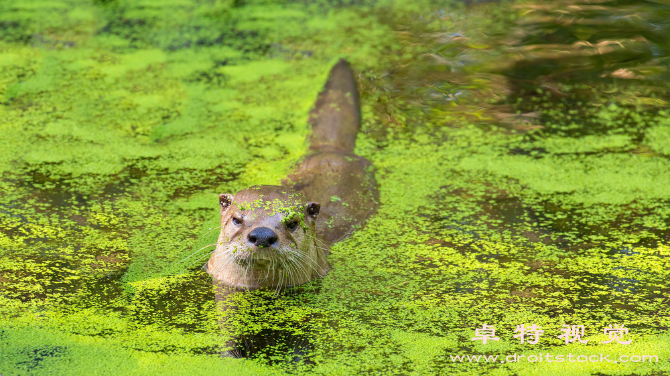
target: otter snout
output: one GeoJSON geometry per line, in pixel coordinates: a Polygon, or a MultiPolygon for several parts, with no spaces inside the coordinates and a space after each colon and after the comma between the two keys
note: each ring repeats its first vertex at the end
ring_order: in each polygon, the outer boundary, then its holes
{"type": "Polygon", "coordinates": [[[248,240],[253,244],[259,247],[269,247],[277,242],[278,238],[277,234],[271,229],[266,227],[257,227],[251,231],[248,235],[248,240]]]}

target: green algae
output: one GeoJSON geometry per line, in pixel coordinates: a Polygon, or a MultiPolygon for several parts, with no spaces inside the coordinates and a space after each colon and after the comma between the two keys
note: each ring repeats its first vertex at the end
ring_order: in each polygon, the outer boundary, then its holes
{"type": "Polygon", "coordinates": [[[663,95],[608,80],[556,88],[573,96],[554,95],[551,81],[536,83],[540,90],[524,91],[489,67],[512,54],[502,39],[510,28],[524,28],[522,10],[509,5],[490,5],[469,9],[447,3],[331,4],[328,12],[300,4],[183,1],[163,2],[92,1],[34,2],[0,4],[0,129],[0,290],[0,372],[10,374],[157,374],[262,374],[288,371],[327,374],[648,374],[670,372],[668,338],[668,191],[667,110],[663,95]],[[261,291],[238,294],[229,302],[238,310],[220,311],[204,263],[218,234],[217,195],[261,184],[277,184],[306,151],[307,115],[331,65],[339,57],[346,57],[358,71],[362,90],[364,126],[355,151],[375,164],[380,191],[380,211],[349,239],[332,247],[329,276],[282,295],[261,291]],[[659,363],[632,364],[578,363],[452,363],[449,355],[483,353],[505,355],[513,353],[658,354],[659,363]],[[235,336],[276,338],[276,343],[246,354],[251,360],[221,358],[235,336]],[[516,325],[535,323],[546,331],[538,346],[521,345],[512,336],[516,325]],[[557,337],[563,324],[584,324],[589,345],[565,345],[557,337]],[[603,326],[625,322],[632,345],[603,344],[603,326]],[[483,323],[494,324],[502,341],[484,346],[469,340],[483,323]]]}

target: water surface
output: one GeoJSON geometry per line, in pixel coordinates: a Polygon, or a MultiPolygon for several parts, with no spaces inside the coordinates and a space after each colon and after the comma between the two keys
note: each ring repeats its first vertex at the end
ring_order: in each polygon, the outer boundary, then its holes
{"type": "Polygon", "coordinates": [[[668,60],[670,5],[662,1],[523,1],[465,5],[455,2],[302,2],[77,0],[0,2],[0,320],[0,373],[15,374],[158,374],[262,374],[283,372],[329,374],[664,374],[669,372],[669,177],[668,60]],[[329,276],[278,296],[271,292],[237,294],[235,311],[222,312],[207,274],[201,270],[216,235],[217,195],[257,184],[277,184],[306,151],[307,115],[331,65],[342,56],[358,70],[364,125],[355,151],[375,163],[381,198],[379,210],[362,230],[333,248],[329,276]],[[658,355],[659,363],[453,363],[449,355],[486,353],[502,356],[517,353],[658,355]],[[539,324],[546,332],[537,345],[521,345],[512,335],[519,324],[539,324]],[[632,345],[601,344],[605,325],[625,323],[632,345]],[[565,344],[557,337],[563,324],[584,325],[589,345],[565,344]],[[470,340],[483,324],[495,325],[500,341],[483,345],[470,340]],[[228,347],[236,337],[242,343],[235,352],[228,347]],[[222,329],[222,315],[232,324],[222,329]]]}

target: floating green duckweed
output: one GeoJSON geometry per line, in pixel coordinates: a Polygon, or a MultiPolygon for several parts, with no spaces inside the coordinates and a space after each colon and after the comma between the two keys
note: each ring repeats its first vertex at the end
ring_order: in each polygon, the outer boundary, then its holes
{"type": "Polygon", "coordinates": [[[661,374],[670,372],[669,248],[670,210],[667,87],[662,81],[667,71],[667,7],[659,2],[602,2],[602,9],[575,1],[484,5],[470,8],[448,2],[338,2],[313,5],[251,1],[0,1],[0,308],[0,374],[278,374],[287,372],[326,374],[517,374],[522,375],[661,374]],[[355,151],[374,163],[380,195],[379,211],[349,239],[334,246],[328,260],[334,269],[324,278],[279,294],[274,291],[237,292],[221,302],[203,267],[219,236],[218,195],[261,184],[279,184],[293,164],[307,153],[308,113],[333,63],[343,56],[358,70],[364,126],[355,151]],[[515,353],[587,356],[656,355],[659,362],[458,362],[450,356],[483,354],[504,357],[515,353]],[[613,24],[623,19],[645,39],[626,34],[599,55],[587,46],[617,39],[615,27],[593,34],[590,24],[613,24]],[[521,344],[514,334],[520,324],[540,326],[544,332],[537,345],[521,344]],[[625,324],[631,345],[606,344],[605,326],[625,324]],[[584,326],[585,343],[566,344],[558,337],[564,324],[584,326]],[[483,324],[494,325],[499,340],[485,344],[471,340],[483,324]],[[560,22],[564,12],[577,12],[576,24],[560,22]],[[571,59],[559,60],[550,49],[561,49],[571,59]],[[240,348],[235,340],[256,344],[240,348]]]}

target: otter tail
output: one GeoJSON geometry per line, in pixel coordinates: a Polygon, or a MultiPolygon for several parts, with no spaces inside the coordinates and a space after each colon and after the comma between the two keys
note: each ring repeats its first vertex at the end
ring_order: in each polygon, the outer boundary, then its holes
{"type": "Polygon", "coordinates": [[[345,60],[340,60],[331,70],[324,88],[318,96],[314,108],[310,114],[310,120],[313,130],[310,139],[310,148],[312,152],[299,162],[283,183],[301,192],[310,200],[321,204],[321,209],[316,222],[316,234],[326,247],[347,237],[375,211],[377,199],[374,176],[374,169],[368,160],[354,154],[355,139],[360,127],[360,111],[358,94],[352,69],[345,60]]]}
{"type": "Polygon", "coordinates": [[[315,102],[315,107],[310,113],[310,120],[313,130],[310,140],[310,149],[322,152],[336,152],[353,153],[357,133],[360,127],[360,107],[358,93],[353,72],[348,62],[341,58],[336,65],[331,69],[327,82],[315,102]]]}

